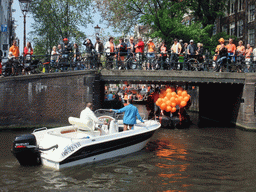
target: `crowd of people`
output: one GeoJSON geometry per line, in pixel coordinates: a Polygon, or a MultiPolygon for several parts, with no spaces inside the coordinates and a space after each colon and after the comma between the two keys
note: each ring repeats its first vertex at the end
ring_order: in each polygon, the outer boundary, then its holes
{"type": "MultiPolygon", "coordinates": [[[[253,49],[249,43],[245,46],[243,45],[243,41],[239,41],[237,46],[233,43],[233,39],[231,37],[228,42],[228,43],[225,44],[225,42],[224,38],[220,38],[219,41],[220,44],[216,47],[214,59],[217,63],[217,66],[216,71],[222,72],[225,63],[230,62],[230,63],[243,64],[243,62],[246,66],[245,72],[248,72],[252,63],[256,64],[256,48],[253,49]]],[[[237,69],[238,72],[242,72],[241,65],[237,69]]]]}
{"type": "MultiPolygon", "coordinates": [[[[131,59],[138,62],[142,66],[142,59],[144,62],[144,66],[140,68],[148,70],[154,70],[158,67],[155,65],[165,65],[168,58],[168,68],[161,66],[162,69],[182,69],[182,67],[177,65],[180,63],[186,63],[191,59],[195,59],[199,63],[203,63],[205,59],[203,43],[197,43],[196,45],[192,39],[188,42],[183,43],[183,40],[174,39],[173,44],[169,47],[167,46],[165,41],[154,43],[151,37],[145,44],[140,36],[135,44],[135,38],[131,37],[125,44],[123,37],[118,39],[118,44],[115,45],[113,37],[110,37],[104,45],[98,36],[94,45],[90,39],[86,39],[83,43],[85,47],[85,53],[82,54],[77,43],[72,46],[67,38],[63,38],[63,45],[53,46],[50,58],[49,65],[54,66],[58,66],[61,71],[68,68],[67,63],[71,61],[76,64],[73,69],[75,70],[84,69],[96,69],[101,68],[104,61],[103,56],[105,56],[105,67],[110,64],[110,69],[114,68],[114,59],[118,63],[119,69],[127,69],[132,68],[125,61],[131,59]]],[[[215,70],[222,72],[224,65],[228,60],[231,63],[244,63],[248,71],[250,66],[256,62],[256,48],[253,49],[248,43],[245,48],[242,41],[239,41],[237,46],[233,43],[233,39],[230,38],[228,43],[225,44],[225,40],[221,38],[215,52],[216,53],[213,58],[216,64],[215,70]]],[[[14,58],[18,59],[20,55],[16,40],[14,40],[12,45],[9,50],[8,59],[14,58]]],[[[33,53],[33,49],[30,42],[27,42],[27,46],[24,49],[23,56],[24,60],[31,60],[33,53]]],[[[12,67],[12,75],[15,75],[14,67],[12,67]]],[[[241,67],[237,70],[241,72],[241,67]]],[[[23,74],[27,72],[24,69],[23,74]]],[[[187,65],[188,71],[190,67],[187,65]]]]}

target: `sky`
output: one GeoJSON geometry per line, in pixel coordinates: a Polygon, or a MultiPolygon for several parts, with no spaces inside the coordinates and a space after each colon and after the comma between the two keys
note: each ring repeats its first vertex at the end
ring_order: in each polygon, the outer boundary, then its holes
{"type": "MultiPolygon", "coordinates": [[[[13,16],[14,20],[16,20],[15,24],[17,25],[16,31],[16,35],[20,41],[20,48],[23,47],[24,29],[24,20],[22,12],[19,5],[19,1],[18,0],[14,0],[13,2],[12,9],[14,9],[17,11],[13,12],[13,16]]],[[[88,24],[86,29],[82,29],[89,38],[93,36],[94,34],[94,28],[97,24],[101,27],[106,29],[105,32],[105,34],[109,33],[117,36],[121,34],[118,34],[114,33],[112,29],[107,27],[107,25],[100,22],[101,18],[99,15],[99,14],[95,13],[93,18],[94,22],[94,24],[88,24]]],[[[29,37],[28,33],[33,30],[32,25],[34,22],[34,21],[31,14],[27,14],[26,21],[26,37],[27,41],[29,37]]],[[[95,38],[91,38],[93,41],[94,43],[95,39],[95,38]]]]}

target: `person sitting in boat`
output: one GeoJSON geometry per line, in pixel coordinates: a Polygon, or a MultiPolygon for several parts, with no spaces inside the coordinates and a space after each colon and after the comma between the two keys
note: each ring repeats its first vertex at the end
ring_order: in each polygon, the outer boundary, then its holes
{"type": "Polygon", "coordinates": [[[94,128],[93,127],[94,123],[103,124],[104,124],[104,122],[97,118],[93,111],[92,112],[93,108],[93,104],[89,102],[88,104],[87,102],[86,108],[82,111],[80,115],[80,119],[87,121],[87,123],[88,127],[94,128]]]}
{"type": "Polygon", "coordinates": [[[138,111],[137,106],[136,108],[133,104],[132,106],[132,99],[128,99],[127,101],[127,105],[124,107],[118,110],[112,109],[109,110],[111,111],[115,111],[113,112],[120,113],[125,112],[123,119],[124,127],[124,131],[128,130],[128,126],[130,130],[131,129],[132,129],[134,125],[135,123],[136,125],[136,116],[143,124],[144,122],[141,117],[138,111]]]}

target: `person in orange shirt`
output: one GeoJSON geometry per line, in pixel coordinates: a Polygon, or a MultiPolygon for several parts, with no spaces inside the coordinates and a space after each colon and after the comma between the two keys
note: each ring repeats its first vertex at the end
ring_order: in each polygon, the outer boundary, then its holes
{"type": "Polygon", "coordinates": [[[148,50],[147,57],[148,61],[147,66],[148,71],[150,68],[150,66],[153,70],[152,61],[155,57],[155,44],[153,43],[151,37],[147,43],[148,50]]]}
{"type": "MultiPolygon", "coordinates": [[[[13,45],[10,47],[9,52],[9,56],[12,56],[16,58],[14,59],[18,59],[19,55],[19,47],[17,45],[17,41],[15,40],[13,40],[13,45]]],[[[14,68],[13,66],[12,68],[12,74],[10,75],[15,75],[14,68]]]]}
{"type": "Polygon", "coordinates": [[[222,47],[222,43],[223,45],[225,41],[224,38],[221,38],[218,40],[220,44],[218,45],[217,46],[215,52],[216,53],[213,59],[214,61],[218,61],[217,60],[219,56],[219,52],[221,47],[222,47]]]}
{"type": "Polygon", "coordinates": [[[242,56],[245,55],[245,47],[243,45],[243,41],[240,40],[239,42],[239,46],[237,46],[237,54],[238,56],[242,56]]]}
{"type": "Polygon", "coordinates": [[[230,44],[226,45],[226,47],[228,51],[228,56],[231,60],[231,62],[235,62],[235,56],[236,46],[237,45],[233,44],[233,39],[231,38],[229,39],[229,43],[230,44]]]}
{"type": "Polygon", "coordinates": [[[10,47],[9,52],[12,52],[13,56],[17,58],[17,56],[18,58],[20,53],[19,52],[19,47],[17,45],[17,41],[15,40],[13,40],[13,45],[10,47]]]}

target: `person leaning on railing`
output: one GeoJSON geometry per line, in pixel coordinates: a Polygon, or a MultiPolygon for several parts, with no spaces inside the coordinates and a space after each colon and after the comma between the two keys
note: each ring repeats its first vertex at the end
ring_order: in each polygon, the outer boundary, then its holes
{"type": "Polygon", "coordinates": [[[235,58],[236,46],[237,45],[233,44],[233,40],[231,37],[229,40],[229,44],[226,45],[227,51],[228,49],[228,57],[230,58],[231,62],[235,62],[235,58]]]}
{"type": "Polygon", "coordinates": [[[117,59],[120,63],[122,65],[118,67],[124,66],[123,65],[125,55],[127,55],[127,46],[124,42],[124,39],[123,38],[119,38],[119,43],[116,48],[117,50],[117,59]]]}
{"type": "Polygon", "coordinates": [[[87,46],[86,47],[86,52],[87,66],[88,64],[87,68],[89,69],[92,69],[93,68],[93,64],[92,60],[93,60],[92,52],[94,49],[94,47],[90,39],[87,38],[84,42],[83,45],[87,46]]]}
{"type": "Polygon", "coordinates": [[[101,67],[99,65],[101,62],[101,57],[104,51],[104,46],[102,42],[101,42],[99,37],[96,37],[96,42],[94,46],[97,56],[97,68],[101,67]]]}
{"type": "Polygon", "coordinates": [[[145,46],[144,42],[143,42],[141,37],[138,37],[138,42],[135,46],[136,60],[141,61],[142,59],[142,58],[144,51],[144,46],[145,46]]]}
{"type": "Polygon", "coordinates": [[[109,62],[106,62],[106,67],[108,67],[112,68],[113,66],[112,67],[113,63],[113,57],[115,54],[115,47],[114,38],[112,37],[110,37],[108,43],[107,41],[104,47],[106,54],[107,59],[105,59],[109,62]],[[107,66],[108,65],[110,66],[107,66]]]}
{"type": "Polygon", "coordinates": [[[179,55],[181,52],[182,48],[180,44],[179,44],[177,39],[175,37],[173,45],[171,47],[171,62],[172,64],[171,69],[177,69],[177,65],[178,65],[177,63],[179,59],[179,55]]]}
{"type": "Polygon", "coordinates": [[[154,41],[150,38],[146,44],[148,49],[147,52],[147,61],[148,59],[147,66],[147,70],[150,70],[150,67],[153,71],[152,61],[155,57],[155,48],[156,48],[154,43],[152,42],[154,41]]]}
{"type": "Polygon", "coordinates": [[[167,54],[168,52],[167,47],[165,41],[162,41],[162,43],[158,50],[160,53],[160,60],[162,68],[167,68],[163,66],[165,65],[164,64],[167,58],[167,54]]]}
{"type": "Polygon", "coordinates": [[[251,56],[253,52],[252,48],[248,42],[247,47],[245,51],[245,63],[247,67],[246,72],[249,72],[249,70],[251,63],[251,56]]]}
{"type": "Polygon", "coordinates": [[[201,43],[197,43],[197,48],[196,53],[197,59],[199,63],[203,63],[204,60],[203,55],[204,51],[203,44],[201,43]]]}
{"type": "Polygon", "coordinates": [[[253,51],[253,63],[256,64],[256,48],[254,48],[253,51]]]}
{"type": "MultiPolygon", "coordinates": [[[[10,47],[9,52],[9,57],[11,57],[15,59],[18,59],[19,57],[19,47],[17,45],[17,41],[15,40],[13,40],[13,45],[10,47]]],[[[12,75],[11,73],[12,76],[16,74],[13,73],[15,73],[14,68],[12,65],[12,75]]]]}

